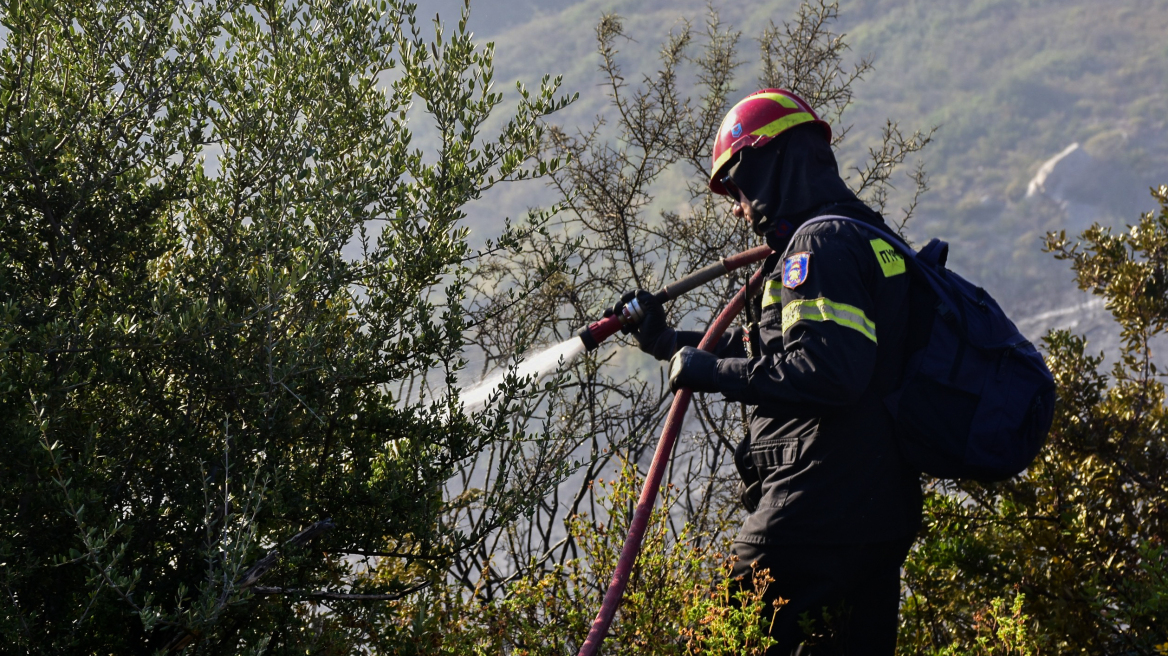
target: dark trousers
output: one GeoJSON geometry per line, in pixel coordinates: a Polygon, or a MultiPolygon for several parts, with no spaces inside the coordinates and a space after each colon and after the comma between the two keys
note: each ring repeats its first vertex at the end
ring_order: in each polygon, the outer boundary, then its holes
{"type": "Polygon", "coordinates": [[[900,571],[912,542],[911,538],[892,542],[846,545],[757,545],[735,542],[732,551],[738,558],[733,570],[734,577],[742,576],[740,585],[751,586],[752,562],[759,568],[768,568],[773,579],[764,596],[768,608],[763,618],[777,644],[766,651],[767,656],[810,655],[891,656],[895,653],[900,596],[900,571]],[[779,598],[787,600],[775,613],[773,602],[779,598]]]}

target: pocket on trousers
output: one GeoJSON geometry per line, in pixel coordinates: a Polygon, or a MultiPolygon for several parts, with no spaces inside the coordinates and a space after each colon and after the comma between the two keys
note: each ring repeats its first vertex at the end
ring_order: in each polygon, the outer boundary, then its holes
{"type": "Polygon", "coordinates": [[[798,458],[800,444],[798,438],[782,438],[775,440],[752,444],[750,454],[754,464],[760,471],[780,468],[794,464],[798,458]]]}
{"type": "Polygon", "coordinates": [[[785,505],[788,495],[786,487],[782,485],[766,485],[765,481],[772,473],[795,465],[800,455],[800,440],[796,437],[788,437],[752,443],[750,456],[764,483],[758,505],[758,509],[779,509],[785,505]]]}
{"type": "Polygon", "coordinates": [[[784,507],[788,496],[788,490],[784,487],[771,487],[761,496],[756,510],[763,509],[776,510],[784,507]]]}

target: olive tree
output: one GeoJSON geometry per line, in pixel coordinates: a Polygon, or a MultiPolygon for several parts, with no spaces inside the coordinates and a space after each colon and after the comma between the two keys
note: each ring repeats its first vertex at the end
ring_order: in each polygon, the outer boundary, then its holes
{"type": "MultiPolygon", "coordinates": [[[[441,579],[444,563],[523,512],[564,469],[549,459],[547,434],[526,429],[527,386],[513,377],[492,404],[471,413],[460,406],[457,383],[469,323],[462,307],[469,268],[480,254],[469,247],[464,207],[494,185],[547,175],[558,163],[536,157],[545,134],[540,120],[568,102],[547,78],[538,90],[517,89],[515,110],[488,136],[483,125],[504,100],[492,85],[492,48],[474,45],[465,24],[418,26],[413,5],[394,0],[102,0],[16,0],[0,5],[5,33],[0,51],[0,583],[0,643],[17,652],[101,653],[344,651],[392,642],[386,603],[441,579]],[[443,488],[457,466],[502,439],[524,444],[495,465],[504,484],[492,489],[490,520],[467,532],[442,521],[452,501],[443,488]]],[[[487,244],[496,251],[543,227],[549,214],[537,212],[487,244]]]]}

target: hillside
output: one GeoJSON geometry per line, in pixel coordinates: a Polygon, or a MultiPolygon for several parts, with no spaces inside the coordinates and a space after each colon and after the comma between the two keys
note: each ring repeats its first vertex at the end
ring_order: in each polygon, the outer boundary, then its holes
{"type": "MultiPolygon", "coordinates": [[[[1162,108],[1168,104],[1168,46],[1161,36],[1168,31],[1168,4],[1151,0],[1104,2],[1082,0],[849,0],[841,3],[838,31],[846,34],[854,57],[871,57],[876,69],[857,86],[857,101],[845,120],[854,127],[840,154],[845,169],[858,163],[888,117],[909,129],[940,127],[924,158],[932,184],[909,231],[914,237],[939,236],[953,243],[952,266],[989,287],[1016,315],[1048,317],[1034,324],[1044,329],[1071,315],[1090,334],[1107,323],[1098,303],[1077,312],[1060,314],[1058,310],[1088,301],[1070,283],[1065,267],[1040,251],[1041,236],[1048,230],[1078,231],[1095,220],[1119,226],[1154,206],[1146,188],[1168,180],[1168,121],[1162,108]],[[1074,154],[1050,165],[1043,185],[1030,185],[1042,165],[1075,143],[1074,154]]],[[[472,4],[471,28],[496,44],[499,88],[510,91],[512,79],[534,84],[541,73],[564,74],[564,88],[581,92],[580,100],[556,120],[569,129],[586,126],[606,107],[594,49],[594,26],[604,11],[623,15],[630,40],[620,45],[628,81],[654,71],[657,44],[684,16],[700,27],[707,9],[701,1],[560,0],[539,5],[485,0],[472,4]]],[[[743,95],[754,87],[757,70],[754,37],[769,19],[779,23],[791,17],[797,2],[774,0],[751,5],[715,3],[723,22],[743,31],[738,86],[743,95]]],[[[489,234],[502,216],[521,214],[525,207],[550,200],[551,195],[528,184],[499,192],[473,210],[472,223],[480,234],[489,234]]],[[[657,194],[660,208],[683,203],[681,180],[691,172],[679,169],[657,194]]],[[[437,10],[451,17],[452,2],[423,4],[420,15],[437,10]]]]}

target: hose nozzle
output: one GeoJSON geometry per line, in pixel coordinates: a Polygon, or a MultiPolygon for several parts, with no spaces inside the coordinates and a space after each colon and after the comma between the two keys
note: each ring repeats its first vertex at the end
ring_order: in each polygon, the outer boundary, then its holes
{"type": "MultiPolygon", "coordinates": [[[[644,319],[646,312],[637,299],[633,298],[625,304],[621,312],[604,318],[582,329],[578,334],[587,351],[595,350],[603,341],[620,330],[623,326],[639,324],[644,319]]],[[[668,300],[664,296],[665,292],[659,292],[657,296],[663,300],[668,300]]]]}
{"type": "Polygon", "coordinates": [[[621,317],[621,321],[622,325],[638,325],[644,318],[646,313],[639,303],[638,299],[635,297],[623,306],[621,317]]]}
{"type": "MultiPolygon", "coordinates": [[[[690,274],[668,285],[654,296],[662,303],[672,300],[697,287],[705,284],[729,272],[764,259],[773,252],[769,246],[763,245],[726,258],[690,274]]],[[[617,332],[625,325],[635,325],[645,318],[645,311],[635,297],[626,303],[621,313],[607,317],[591,324],[580,331],[579,336],[587,351],[595,350],[601,342],[617,332]]]]}

